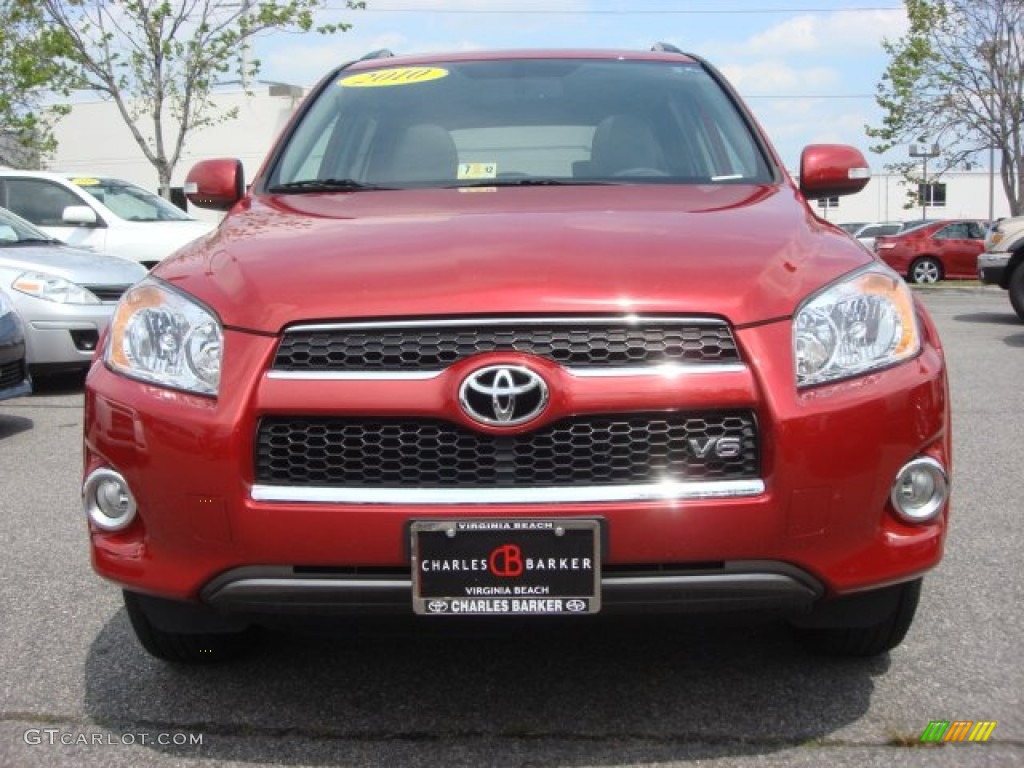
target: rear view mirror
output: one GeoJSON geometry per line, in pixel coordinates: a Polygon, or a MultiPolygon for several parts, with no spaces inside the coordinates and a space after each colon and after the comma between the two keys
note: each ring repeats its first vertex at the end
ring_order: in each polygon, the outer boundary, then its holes
{"type": "Polygon", "coordinates": [[[814,199],[841,196],[857,193],[864,188],[870,179],[871,171],[861,152],[852,146],[833,144],[808,145],[801,154],[799,183],[801,191],[807,199],[814,199]]]}
{"type": "Polygon", "coordinates": [[[228,210],[244,196],[244,175],[241,161],[231,158],[220,158],[202,161],[193,166],[186,177],[184,191],[189,202],[198,207],[216,210],[228,210]]]}

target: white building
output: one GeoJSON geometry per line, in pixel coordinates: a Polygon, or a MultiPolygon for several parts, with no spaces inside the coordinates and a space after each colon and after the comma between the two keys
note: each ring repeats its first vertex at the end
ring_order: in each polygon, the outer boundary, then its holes
{"type": "MultiPolygon", "coordinates": [[[[912,188],[910,183],[902,176],[890,174],[881,169],[873,169],[874,175],[865,189],[859,194],[822,201],[811,201],[816,211],[825,218],[836,223],[859,221],[868,222],[913,220],[917,219],[968,218],[983,220],[994,219],[1010,215],[1009,207],[998,173],[991,175],[988,170],[958,171],[947,172],[938,177],[928,176],[928,184],[931,194],[926,207],[912,202],[908,193],[912,188]]],[[[913,187],[916,192],[916,181],[913,187]]]]}
{"type": "MultiPolygon", "coordinates": [[[[188,135],[182,156],[172,176],[172,187],[181,187],[190,168],[196,161],[217,157],[232,157],[242,159],[247,181],[258,170],[273,143],[297,108],[306,89],[291,85],[257,83],[252,88],[253,93],[250,97],[240,88],[218,90],[214,98],[222,110],[238,109],[238,117],[188,135]]],[[[158,185],[156,170],[145,157],[112,101],[97,99],[75,101],[70,113],[55,126],[58,150],[46,164],[51,170],[118,177],[155,191],[158,185]]],[[[190,212],[200,218],[217,219],[217,214],[190,207],[190,212]]],[[[144,131],[147,126],[143,120],[139,125],[144,131]]]]}
{"type": "MultiPolygon", "coordinates": [[[[874,167],[875,176],[860,195],[811,202],[821,216],[837,223],[856,221],[900,221],[924,218],[964,218],[989,219],[990,208],[995,219],[1009,215],[1009,208],[998,177],[992,178],[987,170],[948,172],[937,178],[929,175],[933,200],[924,212],[919,205],[908,209],[907,180],[874,167]]],[[[182,159],[175,169],[172,186],[181,187],[190,166],[198,160],[216,157],[237,157],[243,161],[247,181],[256,173],[274,141],[296,109],[306,90],[292,85],[256,83],[250,97],[240,88],[219,90],[214,97],[223,109],[238,108],[238,118],[189,135],[182,159]]],[[[157,185],[156,172],[143,155],[112,102],[98,99],[74,102],[71,113],[55,126],[59,147],[47,165],[55,170],[120,177],[153,190],[157,185]]],[[[216,218],[212,212],[191,211],[201,218],[216,218]]]]}

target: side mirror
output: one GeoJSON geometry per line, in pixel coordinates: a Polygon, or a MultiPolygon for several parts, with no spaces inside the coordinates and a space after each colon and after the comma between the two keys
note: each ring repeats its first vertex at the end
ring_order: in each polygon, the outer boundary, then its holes
{"type": "Polygon", "coordinates": [[[68,206],[63,209],[61,219],[64,224],[89,226],[97,224],[98,219],[96,213],[93,209],[86,205],[79,206],[68,206]]]}
{"type": "Polygon", "coordinates": [[[862,190],[870,180],[871,172],[863,155],[858,149],[848,145],[820,144],[806,146],[801,155],[799,178],[800,189],[806,199],[816,199],[854,194],[862,190]]]}
{"type": "Polygon", "coordinates": [[[241,161],[233,158],[219,158],[202,161],[193,166],[187,175],[184,186],[184,192],[189,202],[201,208],[225,211],[229,209],[244,196],[244,174],[241,161]]]}

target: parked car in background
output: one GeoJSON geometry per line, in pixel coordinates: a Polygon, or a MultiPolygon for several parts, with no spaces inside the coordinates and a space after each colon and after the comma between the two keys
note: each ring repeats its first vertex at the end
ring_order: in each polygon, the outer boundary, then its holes
{"type": "Polygon", "coordinates": [[[858,230],[870,224],[870,222],[845,222],[837,224],[838,227],[850,234],[854,234],[858,230]]]}
{"type": "Polygon", "coordinates": [[[68,246],[54,239],[8,211],[0,209],[0,288],[5,290],[24,323],[28,365],[34,375],[87,368],[96,349],[99,335],[108,323],[117,302],[127,289],[145,276],[147,271],[141,264],[118,257],[68,246]]]}
{"type": "Polygon", "coordinates": [[[928,284],[947,279],[976,279],[977,255],[983,251],[987,222],[976,220],[958,219],[924,223],[894,235],[882,236],[875,239],[875,251],[882,260],[913,283],[928,284]]]}
{"type": "Polygon", "coordinates": [[[213,224],[195,219],[165,199],[124,180],[98,175],[0,169],[0,204],[50,235],[68,244],[137,261],[149,268],[186,243],[211,231],[213,224]]]}
{"type": "Polygon", "coordinates": [[[856,193],[870,178],[862,152],[845,145],[811,145],[802,151],[798,185],[725,79],[703,59],[661,46],[652,51],[478,51],[397,58],[380,55],[337,67],[311,93],[249,188],[236,159],[205,160],[187,176],[193,201],[229,213],[217,232],[160,264],[123,298],[86,382],[83,499],[96,571],[123,587],[127,613],[141,645],[160,659],[200,662],[228,657],[244,646],[250,626],[344,613],[392,612],[444,623],[487,614],[506,620],[631,611],[724,609],[782,611],[812,649],[849,656],[878,654],[900,643],[914,616],[923,574],[940,561],[946,532],[951,429],[944,358],[933,324],[903,280],[845,234],[816,223],[805,200],[856,193]]]}
{"type": "Polygon", "coordinates": [[[1024,216],[1002,218],[991,227],[986,238],[984,251],[977,258],[977,276],[983,283],[997,285],[1008,291],[1011,305],[1020,319],[1024,321],[1024,216]]]}
{"type": "Polygon", "coordinates": [[[31,393],[31,381],[28,371],[23,325],[13,303],[4,291],[0,288],[0,401],[25,395],[31,393]]]}
{"type": "Polygon", "coordinates": [[[902,222],[880,222],[867,224],[859,228],[851,234],[870,250],[874,250],[874,245],[876,237],[891,235],[900,232],[903,226],[902,222]]]}
{"type": "Polygon", "coordinates": [[[923,226],[944,221],[944,219],[915,219],[903,221],[898,233],[902,233],[917,229],[923,226]]]}

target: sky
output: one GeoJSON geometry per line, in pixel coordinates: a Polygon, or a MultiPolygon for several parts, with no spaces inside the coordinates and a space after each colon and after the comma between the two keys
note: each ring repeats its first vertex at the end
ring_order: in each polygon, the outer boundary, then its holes
{"type": "Polygon", "coordinates": [[[659,40],[704,57],[725,74],[751,108],[790,169],[798,168],[800,149],[811,143],[848,143],[864,151],[873,169],[880,172],[884,163],[906,159],[907,148],[897,148],[884,157],[871,154],[864,124],[879,125],[882,115],[873,97],[889,60],[881,41],[898,39],[908,28],[902,0],[366,0],[366,10],[346,10],[344,0],[326,0],[324,9],[317,14],[317,23],[350,22],[353,28],[337,35],[270,33],[254,42],[253,54],[261,63],[261,79],[312,86],[333,66],[385,47],[397,54],[518,48],[615,48],[646,50],[659,40]]]}

